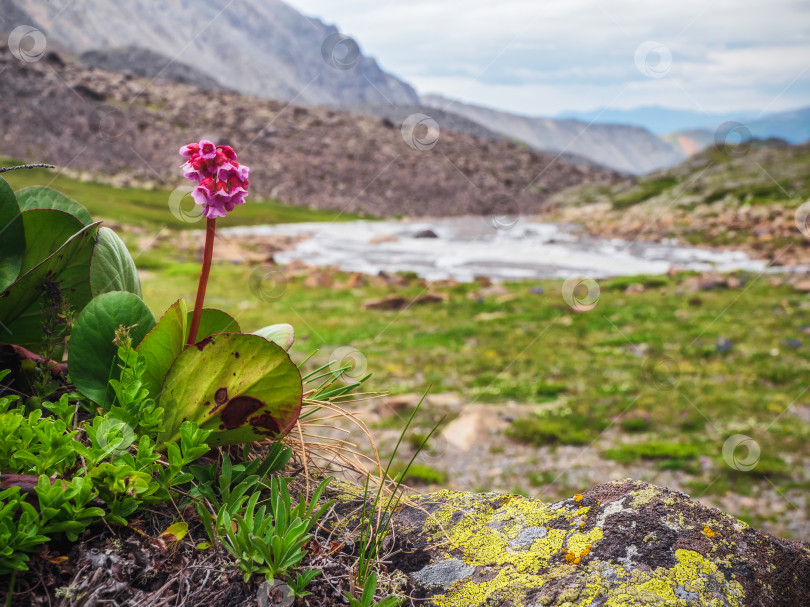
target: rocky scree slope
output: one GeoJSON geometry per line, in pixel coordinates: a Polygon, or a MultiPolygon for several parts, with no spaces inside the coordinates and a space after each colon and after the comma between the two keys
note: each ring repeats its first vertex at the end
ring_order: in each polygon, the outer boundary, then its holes
{"type": "Polygon", "coordinates": [[[210,0],[203,2],[184,0],[130,0],[125,5],[105,0],[80,0],[69,2],[42,2],[38,0],[0,0],[0,15],[6,16],[5,29],[21,24],[35,26],[44,32],[49,43],[58,43],[78,54],[90,51],[100,53],[121,47],[139,46],[203,72],[226,88],[264,97],[303,104],[389,103],[416,103],[419,97],[410,85],[383,71],[372,58],[358,55],[353,69],[336,69],[324,62],[322,46],[327,37],[339,33],[335,27],[304,15],[280,0],[210,0]]]}
{"type": "Polygon", "coordinates": [[[555,194],[548,204],[549,219],[583,224],[590,233],[630,240],[657,240],[673,238],[685,243],[740,249],[778,265],[808,264],[810,257],[810,211],[803,206],[810,197],[810,175],[806,169],[810,160],[810,143],[794,146],[782,142],[755,140],[742,146],[713,146],[673,168],[636,179],[626,179],[609,186],[585,185],[555,194]]]}
{"type": "Polygon", "coordinates": [[[255,197],[273,197],[289,203],[379,215],[410,215],[509,214],[538,212],[551,194],[584,182],[613,183],[619,174],[601,168],[573,164],[510,142],[442,130],[436,146],[424,151],[408,146],[399,125],[387,119],[354,115],[326,108],[305,108],[220,90],[208,91],[165,81],[152,82],[67,61],[52,53],[32,64],[21,64],[0,46],[0,68],[3,72],[3,112],[0,116],[0,155],[46,162],[102,175],[128,174],[129,186],[149,181],[180,185],[178,147],[202,136],[233,145],[252,168],[251,185],[255,197]]]}

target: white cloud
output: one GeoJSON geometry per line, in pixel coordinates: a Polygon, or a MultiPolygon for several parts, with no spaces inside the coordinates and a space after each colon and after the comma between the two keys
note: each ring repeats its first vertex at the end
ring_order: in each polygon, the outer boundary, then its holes
{"type": "Polygon", "coordinates": [[[356,38],[365,52],[376,57],[384,68],[413,83],[420,92],[437,92],[474,102],[531,114],[553,114],[565,110],[594,108],[615,98],[615,108],[652,104],[712,111],[757,109],[770,104],[774,110],[810,104],[810,69],[801,72],[810,62],[810,4],[802,0],[686,0],[664,3],[654,0],[433,0],[357,0],[342,3],[331,0],[289,0],[300,11],[336,23],[341,30],[356,38]],[[639,45],[648,40],[660,42],[672,52],[672,68],[663,79],[646,79],[634,66],[634,54],[639,45]],[[774,100],[795,79],[790,88],[774,100]]]}

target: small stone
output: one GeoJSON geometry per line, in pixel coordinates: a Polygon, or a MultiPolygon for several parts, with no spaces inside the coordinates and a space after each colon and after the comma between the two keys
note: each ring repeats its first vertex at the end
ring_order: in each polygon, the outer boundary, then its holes
{"type": "Polygon", "coordinates": [[[810,280],[802,280],[804,281],[797,282],[794,286],[794,290],[798,292],[805,293],[810,293],[810,280]]]}
{"type": "Polygon", "coordinates": [[[329,287],[333,285],[334,281],[333,277],[329,272],[321,270],[316,270],[308,275],[303,282],[304,286],[309,287],[329,287]]]}
{"type": "Polygon", "coordinates": [[[358,273],[353,273],[347,281],[347,286],[350,288],[360,288],[366,285],[367,282],[363,274],[358,273]]]}
{"type": "Polygon", "coordinates": [[[433,587],[441,587],[446,590],[456,582],[469,577],[475,572],[475,567],[468,565],[457,559],[446,559],[435,562],[412,574],[415,579],[423,586],[428,588],[433,587]]]}
{"type": "Polygon", "coordinates": [[[432,292],[428,292],[416,298],[413,302],[414,305],[429,304],[441,303],[445,302],[449,298],[444,294],[432,292]]]}
{"type": "Polygon", "coordinates": [[[408,306],[408,300],[403,297],[394,295],[383,298],[382,299],[368,300],[363,303],[363,308],[370,310],[402,310],[408,306]]]}
{"type": "Polygon", "coordinates": [[[719,337],[716,343],[716,347],[718,352],[726,352],[730,351],[733,347],[733,342],[728,339],[723,337],[719,337]]]}

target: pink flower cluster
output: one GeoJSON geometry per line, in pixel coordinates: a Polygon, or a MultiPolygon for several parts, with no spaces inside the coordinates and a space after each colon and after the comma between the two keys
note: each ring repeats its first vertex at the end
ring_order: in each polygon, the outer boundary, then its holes
{"type": "Polygon", "coordinates": [[[238,163],[236,154],[230,146],[222,145],[218,146],[207,140],[202,140],[198,143],[190,143],[180,149],[180,155],[189,159],[182,167],[185,177],[200,184],[190,193],[196,203],[202,206],[203,214],[208,218],[224,217],[238,205],[244,204],[247,195],[249,168],[238,163]]]}

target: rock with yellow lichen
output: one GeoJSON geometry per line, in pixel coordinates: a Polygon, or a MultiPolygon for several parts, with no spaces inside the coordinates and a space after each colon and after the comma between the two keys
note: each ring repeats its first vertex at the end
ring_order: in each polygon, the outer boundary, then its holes
{"type": "Polygon", "coordinates": [[[550,504],[518,496],[445,491],[416,497],[398,514],[394,527],[397,546],[390,566],[407,573],[414,586],[412,594],[414,604],[444,607],[512,606],[517,607],[565,606],[598,607],[661,606],[688,607],[810,606],[810,548],[806,545],[769,536],[720,511],[700,505],[684,494],[641,482],[627,480],[604,484],[562,502],[550,504]]]}

